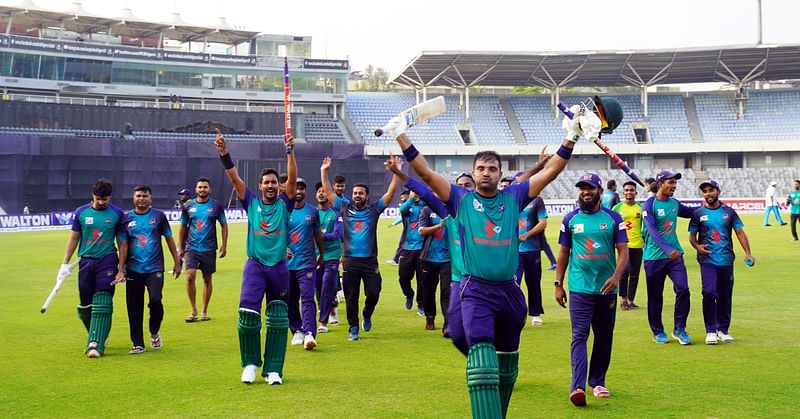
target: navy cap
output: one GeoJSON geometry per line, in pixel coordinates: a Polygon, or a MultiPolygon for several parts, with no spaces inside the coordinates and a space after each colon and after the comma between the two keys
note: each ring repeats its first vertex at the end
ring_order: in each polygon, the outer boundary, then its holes
{"type": "Polygon", "coordinates": [[[191,195],[191,193],[189,189],[187,188],[182,188],[178,193],[178,195],[191,195]]]}
{"type": "Polygon", "coordinates": [[[500,182],[512,182],[514,181],[514,177],[510,176],[506,176],[506,177],[501,178],[500,182]]]}
{"type": "Polygon", "coordinates": [[[709,180],[709,181],[704,182],[699,185],[699,188],[701,191],[708,186],[710,186],[720,191],[720,187],[717,181],[713,180],[709,180]]]}
{"type": "Polygon", "coordinates": [[[307,185],[304,179],[299,177],[297,177],[296,180],[296,185],[302,184],[305,187],[307,187],[307,185]]]}
{"type": "Polygon", "coordinates": [[[580,187],[583,185],[588,185],[595,188],[601,188],[601,181],[600,177],[596,174],[592,173],[586,173],[580,177],[578,181],[575,185],[576,187],[580,187]]]}
{"type": "Polygon", "coordinates": [[[657,183],[659,183],[664,180],[669,179],[674,179],[678,180],[682,178],[682,177],[681,173],[674,172],[667,170],[662,170],[657,174],[655,178],[657,183]]]}
{"type": "Polygon", "coordinates": [[[456,177],[455,181],[457,182],[460,178],[464,177],[468,177],[471,179],[473,179],[471,174],[465,172],[462,172],[456,177]]]}

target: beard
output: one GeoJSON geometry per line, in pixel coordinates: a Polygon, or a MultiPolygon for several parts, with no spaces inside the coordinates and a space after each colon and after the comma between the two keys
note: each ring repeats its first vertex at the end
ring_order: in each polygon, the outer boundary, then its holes
{"type": "Polygon", "coordinates": [[[596,210],[597,206],[601,199],[599,192],[589,201],[579,200],[579,208],[584,212],[593,212],[596,210]]]}

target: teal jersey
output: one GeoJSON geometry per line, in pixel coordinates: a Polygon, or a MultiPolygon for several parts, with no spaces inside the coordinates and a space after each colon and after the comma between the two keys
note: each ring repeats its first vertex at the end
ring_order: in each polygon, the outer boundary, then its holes
{"type": "Polygon", "coordinates": [[[568,271],[568,287],[570,292],[576,292],[588,294],[602,294],[602,286],[613,274],[616,268],[616,244],[627,243],[626,227],[620,215],[606,208],[602,208],[594,213],[585,213],[578,208],[565,216],[560,229],[559,244],[570,248],[568,271]]]}
{"type": "MultiPolygon", "coordinates": [[[[448,237],[446,228],[443,227],[428,236],[423,236],[425,240],[423,248],[419,258],[425,261],[437,263],[442,263],[449,262],[450,258],[448,250],[448,237]]],[[[443,220],[428,206],[424,206],[421,212],[419,223],[419,228],[430,227],[438,225],[443,220]]]]}
{"type": "Polygon", "coordinates": [[[419,227],[421,210],[425,205],[425,203],[421,201],[417,203],[413,199],[409,199],[398,207],[402,216],[406,217],[407,228],[404,230],[405,236],[402,246],[402,249],[407,250],[421,250],[424,244],[425,240],[419,233],[419,227]]]}
{"type": "Polygon", "coordinates": [[[723,204],[719,207],[714,209],[703,207],[696,209],[691,219],[688,230],[691,233],[698,233],[698,242],[705,245],[710,255],[702,255],[698,253],[697,259],[700,264],[710,264],[718,266],[732,266],[735,258],[733,247],[733,230],[740,229],[744,226],[736,211],[723,204]]]}
{"type": "Polygon", "coordinates": [[[605,190],[601,198],[601,203],[602,207],[611,209],[620,202],[620,198],[618,193],[614,191],[609,190],[605,190]]]}
{"type": "Polygon", "coordinates": [[[690,218],[693,212],[692,208],[682,204],[673,197],[662,201],[653,196],[644,203],[642,210],[644,224],[643,233],[645,241],[643,260],[655,260],[668,259],[668,255],[673,249],[683,254],[684,252],[677,238],[677,217],[690,218]]]}
{"type": "Polygon", "coordinates": [[[93,258],[98,259],[117,252],[115,239],[122,229],[121,223],[124,213],[120,208],[110,204],[105,210],[95,210],[89,203],[75,210],[72,231],[80,233],[78,252],[79,257],[93,258]]]}
{"type": "Polygon", "coordinates": [[[307,204],[303,204],[301,208],[294,208],[290,214],[288,246],[292,253],[292,257],[287,261],[287,268],[294,271],[316,267],[316,258],[315,235],[320,232],[319,216],[318,209],[307,204]]]}
{"type": "MultiPolygon", "coordinates": [[[[541,197],[537,197],[520,212],[519,223],[519,234],[521,235],[531,230],[543,219],[547,219],[548,215],[543,201],[541,197]]],[[[541,243],[541,232],[519,243],[519,252],[536,252],[540,251],[541,243]]]]}
{"type": "Polygon", "coordinates": [[[796,215],[800,214],[800,191],[797,190],[790,192],[788,197],[787,202],[790,206],[790,210],[791,214],[795,214],[796,215]]]}
{"type": "Polygon", "coordinates": [[[271,204],[265,203],[248,189],[242,201],[243,207],[247,213],[248,221],[246,252],[248,258],[254,259],[266,266],[275,266],[286,260],[286,253],[290,214],[293,208],[293,200],[288,198],[284,192],[271,204]]]}
{"type": "Polygon", "coordinates": [[[128,258],[126,262],[127,270],[144,274],[156,272],[164,272],[164,260],[161,237],[172,237],[172,231],[165,214],[159,210],[151,208],[143,214],[139,214],[132,210],[125,213],[122,222],[123,229],[119,240],[128,242],[128,258]]]}
{"type": "Polygon", "coordinates": [[[184,244],[185,250],[197,252],[211,252],[217,250],[216,223],[225,224],[226,222],[225,212],[222,206],[217,200],[210,198],[205,202],[199,203],[196,198],[187,202],[182,210],[180,223],[186,225],[188,230],[186,241],[184,244]]]}
{"type": "Polygon", "coordinates": [[[458,224],[458,232],[460,236],[466,275],[470,275],[489,281],[504,282],[513,280],[519,261],[518,221],[520,212],[532,199],[528,197],[529,183],[526,179],[523,183],[512,185],[498,192],[495,196],[487,198],[456,185],[451,185],[450,199],[447,203],[447,210],[456,217],[458,224]]]}
{"type": "Polygon", "coordinates": [[[323,238],[324,261],[337,261],[341,259],[342,251],[341,241],[343,232],[342,227],[342,219],[338,211],[332,208],[318,210],[320,226],[323,238]]]}
{"type": "Polygon", "coordinates": [[[462,277],[465,273],[461,243],[461,239],[458,233],[458,222],[451,216],[444,218],[445,228],[447,230],[448,244],[448,250],[450,255],[451,269],[451,282],[460,282],[462,277]]]}

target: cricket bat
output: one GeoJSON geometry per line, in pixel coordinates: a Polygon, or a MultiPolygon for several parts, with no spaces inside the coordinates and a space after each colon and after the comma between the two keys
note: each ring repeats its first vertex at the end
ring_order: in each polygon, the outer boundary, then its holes
{"type": "Polygon", "coordinates": [[[63,277],[57,276],[55,285],[45,301],[42,306],[40,311],[42,314],[45,313],[50,304],[56,295],[56,294],[66,279],[67,279],[74,269],[79,263],[79,259],[77,259],[68,266],[70,267],[69,274],[63,277]]]}
{"type": "MultiPolygon", "coordinates": [[[[400,113],[398,116],[404,119],[409,128],[429,120],[432,118],[442,114],[447,111],[443,95],[416,105],[400,113]]],[[[388,125],[374,130],[374,135],[378,137],[382,136],[390,127],[388,125]]]]}

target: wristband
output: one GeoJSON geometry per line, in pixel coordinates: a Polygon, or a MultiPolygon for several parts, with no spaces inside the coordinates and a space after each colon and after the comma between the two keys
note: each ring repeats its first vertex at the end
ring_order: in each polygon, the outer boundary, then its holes
{"type": "Polygon", "coordinates": [[[556,153],[558,156],[566,160],[569,160],[573,151],[574,150],[563,145],[561,145],[561,146],[556,153]]]}
{"type": "Polygon", "coordinates": [[[413,144],[406,149],[402,151],[405,158],[408,163],[409,161],[409,163],[416,158],[419,154],[418,150],[415,148],[413,144]]]}
{"type": "Polygon", "coordinates": [[[226,155],[222,155],[221,154],[220,159],[225,169],[226,170],[231,169],[235,167],[234,163],[229,153],[224,154],[226,155]]]}

